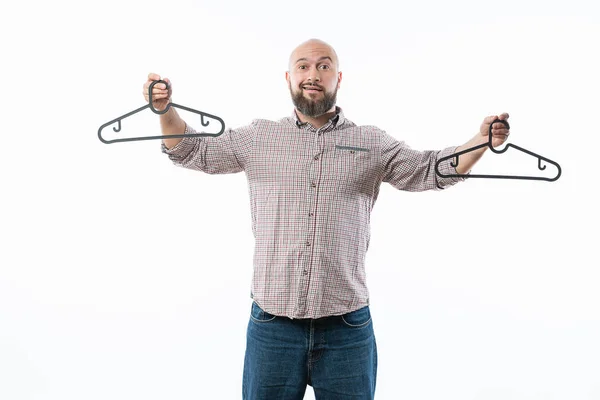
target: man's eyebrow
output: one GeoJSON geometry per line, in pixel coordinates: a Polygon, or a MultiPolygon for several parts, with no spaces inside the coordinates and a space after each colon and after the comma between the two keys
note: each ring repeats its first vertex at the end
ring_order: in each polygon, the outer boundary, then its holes
{"type": "MultiPolygon", "coordinates": [[[[327,59],[331,62],[333,63],[333,61],[331,57],[327,56],[323,56],[318,59],[317,62],[320,62],[327,59]]],[[[302,61],[308,61],[308,59],[306,58],[300,58],[295,62],[296,64],[302,61]]]]}

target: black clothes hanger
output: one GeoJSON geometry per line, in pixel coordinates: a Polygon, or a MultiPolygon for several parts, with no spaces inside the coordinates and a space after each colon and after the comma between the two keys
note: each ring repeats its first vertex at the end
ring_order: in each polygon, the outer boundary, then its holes
{"type": "Polygon", "coordinates": [[[556,181],[561,176],[561,168],[559,164],[545,157],[541,156],[523,148],[513,144],[507,144],[505,148],[500,150],[495,149],[492,145],[492,125],[498,122],[503,123],[509,130],[510,128],[508,121],[497,119],[490,124],[488,138],[489,138],[488,142],[472,147],[442,158],[436,162],[435,169],[437,175],[441,177],[453,177],[476,178],[489,178],[512,179],[537,180],[556,181]],[[511,147],[537,158],[538,160],[538,169],[543,171],[546,167],[546,165],[542,165],[542,161],[554,165],[558,168],[558,172],[556,176],[552,178],[531,176],[490,175],[464,174],[442,174],[439,170],[439,164],[444,161],[455,157],[455,162],[450,162],[451,166],[455,167],[458,166],[459,158],[460,155],[485,147],[485,146],[489,146],[490,150],[497,154],[503,153],[511,147]]]}
{"type": "Polygon", "coordinates": [[[168,86],[167,82],[162,80],[152,81],[149,87],[149,103],[146,105],[110,121],[102,125],[98,131],[98,136],[101,141],[106,144],[129,141],[148,140],[154,139],[177,138],[192,137],[211,136],[215,137],[220,135],[224,132],[225,124],[223,120],[217,116],[200,111],[192,109],[188,107],[173,103],[169,103],[163,111],[156,110],[152,104],[152,91],[155,84],[160,83],[164,83],[168,86]],[[218,120],[221,124],[221,131],[215,134],[208,133],[182,134],[166,135],[142,137],[136,137],[126,138],[107,140],[102,137],[102,130],[106,127],[115,123],[117,123],[117,127],[113,127],[113,132],[119,132],[121,129],[121,120],[126,118],[143,110],[149,107],[155,114],[163,114],[167,112],[171,106],[201,115],[201,122],[202,126],[208,126],[210,121],[205,121],[205,117],[206,117],[218,120]]]}

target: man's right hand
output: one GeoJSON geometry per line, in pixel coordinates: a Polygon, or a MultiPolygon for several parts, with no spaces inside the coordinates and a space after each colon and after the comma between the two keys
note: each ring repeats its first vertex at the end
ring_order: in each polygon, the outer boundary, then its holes
{"type": "MultiPolygon", "coordinates": [[[[159,83],[153,86],[152,97],[152,106],[158,111],[163,111],[171,101],[172,89],[172,85],[168,78],[164,78],[163,80],[169,84],[167,86],[163,83],[159,83]]],[[[161,80],[160,75],[153,73],[148,74],[148,79],[143,86],[143,92],[146,102],[149,102],[149,89],[150,85],[155,81],[161,80]]]]}

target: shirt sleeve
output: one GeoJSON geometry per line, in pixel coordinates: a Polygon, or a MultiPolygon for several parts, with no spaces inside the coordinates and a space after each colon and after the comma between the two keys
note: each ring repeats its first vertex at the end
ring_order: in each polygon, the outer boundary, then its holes
{"type": "MultiPolygon", "coordinates": [[[[456,146],[446,148],[442,150],[436,150],[418,151],[411,148],[402,141],[399,141],[385,132],[381,132],[381,159],[383,170],[383,182],[387,182],[399,190],[414,191],[441,190],[466,179],[462,177],[441,177],[436,174],[435,167],[438,160],[455,152],[456,146]]],[[[440,163],[439,170],[443,175],[457,174],[455,167],[450,165],[451,158],[440,163]]]]}
{"type": "MultiPolygon", "coordinates": [[[[203,137],[185,137],[176,145],[169,149],[161,142],[162,152],[166,154],[174,164],[186,168],[202,171],[209,174],[223,174],[236,173],[245,170],[252,151],[256,134],[255,121],[250,125],[236,129],[226,129],[221,135],[214,137],[209,136],[203,137]]],[[[185,134],[193,134],[197,132],[186,123],[185,134]]]]}

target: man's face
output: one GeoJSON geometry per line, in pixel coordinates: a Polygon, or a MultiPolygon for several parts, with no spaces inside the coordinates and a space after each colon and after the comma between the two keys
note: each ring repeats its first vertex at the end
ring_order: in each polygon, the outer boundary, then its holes
{"type": "Polygon", "coordinates": [[[290,70],[286,73],[286,77],[294,105],[305,116],[315,118],[335,109],[337,91],[341,81],[341,74],[337,69],[337,61],[335,53],[325,44],[309,42],[297,48],[292,55],[290,61],[290,70]]]}

